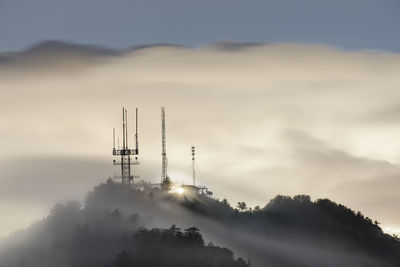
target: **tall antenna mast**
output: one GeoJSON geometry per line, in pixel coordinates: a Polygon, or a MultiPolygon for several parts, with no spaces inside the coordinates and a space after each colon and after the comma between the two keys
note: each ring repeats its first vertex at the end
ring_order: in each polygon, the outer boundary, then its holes
{"type": "MultiPolygon", "coordinates": [[[[113,155],[121,158],[117,161],[118,160],[114,160],[112,164],[121,166],[121,176],[116,176],[113,178],[120,178],[122,184],[129,184],[133,183],[133,179],[140,177],[131,174],[131,165],[139,165],[139,162],[137,158],[138,152],[137,145],[138,147],[137,128],[137,120],[136,123],[136,132],[135,136],[136,140],[136,149],[130,149],[128,143],[128,135],[127,110],[124,108],[122,108],[122,120],[123,118],[122,125],[122,148],[119,147],[119,138],[117,138],[118,142],[118,148],[115,147],[115,129],[113,129],[113,155]],[[131,155],[136,155],[135,159],[132,162],[131,155]]],[[[137,108],[136,110],[136,121],[137,119],[137,108]]]]}
{"type": "Polygon", "coordinates": [[[193,186],[195,186],[196,177],[195,168],[195,147],[193,146],[191,147],[192,159],[192,172],[193,182],[193,186]]]}
{"type": "Polygon", "coordinates": [[[135,143],[136,154],[138,154],[138,108],[136,108],[136,126],[135,137],[136,145],[135,143]]]}
{"type": "Polygon", "coordinates": [[[122,108],[123,124],[123,130],[122,134],[123,140],[123,145],[122,149],[124,150],[126,149],[125,142],[125,110],[126,109],[122,108]]]}
{"type": "Polygon", "coordinates": [[[165,121],[165,108],[163,107],[161,107],[161,119],[162,125],[161,123],[162,137],[162,166],[161,179],[161,183],[163,183],[167,178],[167,163],[166,144],[166,140],[165,121]]]}
{"type": "Polygon", "coordinates": [[[127,111],[125,108],[125,143],[126,147],[125,147],[127,150],[128,146],[128,122],[127,111]]]}

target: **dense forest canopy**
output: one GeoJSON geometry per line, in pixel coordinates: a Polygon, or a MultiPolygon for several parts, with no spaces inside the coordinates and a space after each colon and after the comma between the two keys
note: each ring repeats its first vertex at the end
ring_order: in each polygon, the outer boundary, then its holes
{"type": "Polygon", "coordinates": [[[118,254],[113,267],[139,267],[143,266],[184,267],[188,266],[195,267],[247,267],[250,265],[241,258],[234,260],[234,256],[232,251],[226,248],[222,248],[214,245],[211,242],[205,245],[203,238],[198,228],[194,227],[187,228],[183,233],[180,229],[173,225],[170,229],[164,229],[140,230],[127,239],[127,249],[118,254]]]}

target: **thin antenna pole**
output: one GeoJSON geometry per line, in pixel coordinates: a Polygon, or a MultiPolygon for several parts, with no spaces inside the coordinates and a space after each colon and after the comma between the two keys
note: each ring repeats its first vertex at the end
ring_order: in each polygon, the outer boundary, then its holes
{"type": "Polygon", "coordinates": [[[125,108],[125,126],[126,142],[126,147],[128,150],[129,145],[128,147],[128,122],[127,111],[125,108]]]}
{"type": "MultiPolygon", "coordinates": [[[[126,170],[127,177],[124,177],[128,180],[126,182],[129,184],[131,184],[131,175],[130,160],[130,156],[128,153],[126,157],[127,162],[125,162],[126,166],[125,164],[124,173],[126,170]]],[[[129,150],[128,141],[128,122],[127,109],[125,109],[125,140],[126,150],[129,150]]]]}
{"type": "Polygon", "coordinates": [[[135,135],[136,143],[136,153],[138,153],[138,108],[136,108],[136,131],[135,135]]]}
{"type": "Polygon", "coordinates": [[[166,147],[166,142],[165,123],[165,108],[163,107],[161,107],[161,118],[162,122],[161,126],[162,134],[162,165],[161,182],[163,182],[166,180],[167,174],[167,166],[166,147]]]}
{"type": "Polygon", "coordinates": [[[113,128],[113,148],[115,151],[115,128],[113,128]]]}
{"type": "Polygon", "coordinates": [[[123,119],[123,130],[122,134],[123,138],[123,145],[122,149],[125,149],[125,111],[123,107],[122,111],[123,119]]]}
{"type": "Polygon", "coordinates": [[[196,175],[195,170],[195,147],[193,146],[191,147],[192,157],[192,172],[193,182],[193,186],[195,186],[196,175]]]}
{"type": "Polygon", "coordinates": [[[125,160],[124,155],[126,150],[125,143],[125,110],[126,109],[122,108],[123,127],[122,132],[122,143],[121,160],[120,164],[121,166],[121,183],[124,184],[125,182],[125,178],[124,169],[126,162],[125,164],[125,160]]]}

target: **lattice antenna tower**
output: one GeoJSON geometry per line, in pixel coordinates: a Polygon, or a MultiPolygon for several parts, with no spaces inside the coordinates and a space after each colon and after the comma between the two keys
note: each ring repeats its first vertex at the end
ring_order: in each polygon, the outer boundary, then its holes
{"type": "Polygon", "coordinates": [[[162,184],[166,181],[167,177],[167,169],[168,161],[166,151],[166,138],[165,119],[165,108],[163,107],[161,107],[161,121],[162,139],[162,163],[161,178],[161,182],[162,184]]]}
{"type": "Polygon", "coordinates": [[[138,146],[138,110],[136,107],[135,134],[135,149],[129,148],[128,141],[128,114],[126,109],[122,107],[122,149],[119,145],[119,138],[118,141],[118,148],[115,147],[115,129],[113,129],[113,156],[120,158],[113,161],[114,166],[121,166],[121,174],[113,177],[120,180],[122,184],[129,184],[134,183],[134,179],[140,177],[133,174],[131,166],[134,165],[139,165],[138,157],[139,153],[138,146]],[[131,156],[135,156],[132,161],[131,156]]]}

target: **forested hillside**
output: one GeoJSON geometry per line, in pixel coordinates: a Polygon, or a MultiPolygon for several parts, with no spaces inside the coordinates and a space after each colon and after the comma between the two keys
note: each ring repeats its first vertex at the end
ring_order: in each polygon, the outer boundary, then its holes
{"type": "Polygon", "coordinates": [[[360,213],[326,199],[311,200],[309,196],[301,195],[293,197],[277,196],[263,207],[248,208],[244,201],[232,207],[226,199],[221,201],[200,195],[178,195],[152,189],[149,184],[142,184],[134,188],[129,188],[109,181],[94,188],[88,195],[85,203],[73,202],[56,205],[47,217],[32,224],[28,229],[17,232],[5,239],[0,248],[0,266],[11,267],[52,267],[57,266],[86,267],[195,266],[223,267],[228,266],[286,266],[349,266],[364,267],[368,266],[393,267],[400,265],[400,240],[396,237],[383,233],[378,222],[374,222],[360,213]]]}

